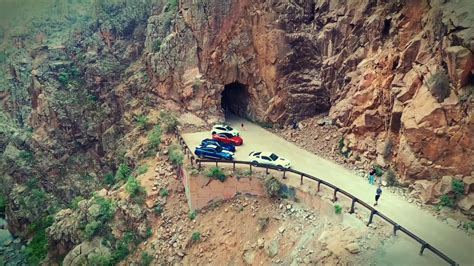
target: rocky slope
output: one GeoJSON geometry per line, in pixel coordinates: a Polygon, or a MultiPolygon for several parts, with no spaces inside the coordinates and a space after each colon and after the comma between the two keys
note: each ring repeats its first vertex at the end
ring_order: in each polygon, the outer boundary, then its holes
{"type": "MultiPolygon", "coordinates": [[[[468,1],[355,1],[272,1],[263,3],[251,1],[180,1],[178,15],[172,18],[172,28],[161,22],[168,19],[166,12],[152,17],[148,21],[146,46],[147,70],[153,78],[154,89],[160,97],[171,100],[207,119],[211,122],[222,116],[222,109],[230,110],[242,116],[265,123],[288,124],[326,111],[344,134],[343,144],[349,155],[394,168],[405,185],[414,184],[425,202],[432,202],[442,194],[437,187],[442,176],[450,176],[464,182],[469,194],[472,179],[474,148],[472,95],[473,43],[473,5],[468,1]]],[[[471,208],[469,204],[462,207],[467,210],[471,208]]]]}

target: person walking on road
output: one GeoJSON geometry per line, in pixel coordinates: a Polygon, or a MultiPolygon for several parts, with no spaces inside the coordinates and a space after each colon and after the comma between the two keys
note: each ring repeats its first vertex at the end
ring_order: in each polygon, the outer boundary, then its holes
{"type": "Polygon", "coordinates": [[[381,185],[379,183],[378,186],[376,190],[375,201],[374,207],[375,206],[377,206],[378,205],[378,201],[382,193],[381,185]]]}
{"type": "Polygon", "coordinates": [[[244,124],[245,123],[241,123],[241,127],[242,131],[245,131],[244,124]]]}
{"type": "Polygon", "coordinates": [[[376,172],[374,168],[372,168],[371,171],[370,171],[368,176],[369,184],[374,185],[375,183],[375,178],[376,172]]]}

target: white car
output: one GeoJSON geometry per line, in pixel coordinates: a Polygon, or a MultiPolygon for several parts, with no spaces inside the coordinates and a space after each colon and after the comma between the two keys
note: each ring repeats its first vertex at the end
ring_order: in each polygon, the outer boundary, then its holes
{"type": "Polygon", "coordinates": [[[260,164],[274,166],[278,168],[284,169],[285,168],[286,169],[291,167],[291,165],[290,161],[282,157],[280,157],[274,153],[266,152],[251,152],[249,155],[249,161],[253,163],[254,164],[260,164]]]}
{"type": "Polygon", "coordinates": [[[219,125],[214,125],[211,131],[212,136],[213,135],[215,134],[228,133],[232,134],[234,136],[239,136],[239,131],[234,129],[228,125],[218,124],[219,125]]]}

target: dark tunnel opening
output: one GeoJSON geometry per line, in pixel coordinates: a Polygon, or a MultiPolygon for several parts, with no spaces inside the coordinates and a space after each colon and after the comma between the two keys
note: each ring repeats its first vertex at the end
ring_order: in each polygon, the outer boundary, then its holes
{"type": "Polygon", "coordinates": [[[238,82],[235,82],[225,85],[223,92],[221,94],[222,98],[221,99],[221,106],[226,117],[230,115],[235,115],[246,118],[249,116],[248,111],[250,96],[247,86],[238,82]]]}

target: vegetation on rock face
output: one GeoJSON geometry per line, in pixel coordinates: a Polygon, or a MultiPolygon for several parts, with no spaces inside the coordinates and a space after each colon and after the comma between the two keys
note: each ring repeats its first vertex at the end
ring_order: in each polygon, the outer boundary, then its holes
{"type": "Polygon", "coordinates": [[[144,115],[140,115],[135,118],[135,120],[137,124],[140,129],[144,129],[148,126],[149,120],[149,118],[148,117],[144,115]]]}
{"type": "Polygon", "coordinates": [[[132,200],[137,203],[143,203],[145,199],[146,195],[146,191],[145,189],[135,177],[131,176],[130,176],[126,184],[126,190],[129,194],[132,200]]]}
{"type": "Polygon", "coordinates": [[[162,42],[160,41],[162,40],[155,40],[153,43],[153,51],[156,53],[160,51],[162,42]]]}
{"type": "Polygon", "coordinates": [[[194,220],[195,219],[197,215],[196,211],[191,211],[189,214],[189,218],[190,220],[194,220]]]}
{"type": "Polygon", "coordinates": [[[271,177],[266,179],[264,185],[267,195],[272,198],[277,198],[281,197],[281,193],[280,193],[282,185],[282,184],[278,179],[274,177],[271,177]]]}
{"type": "Polygon", "coordinates": [[[149,134],[148,137],[148,148],[147,155],[152,156],[158,151],[159,146],[161,142],[162,131],[160,126],[158,125],[156,125],[149,134]]]}
{"type": "Polygon", "coordinates": [[[2,195],[0,195],[0,214],[4,213],[6,208],[6,198],[2,195]]]}
{"type": "Polygon", "coordinates": [[[219,180],[219,181],[224,182],[227,178],[226,174],[224,172],[221,168],[217,167],[212,167],[207,174],[207,175],[209,178],[219,180]]]}
{"type": "Polygon", "coordinates": [[[194,232],[193,231],[191,238],[193,242],[199,242],[201,239],[201,233],[198,231],[194,232]]]}
{"type": "Polygon", "coordinates": [[[39,221],[30,225],[29,227],[29,231],[34,234],[31,240],[24,251],[25,255],[27,256],[27,260],[30,265],[39,265],[41,261],[45,258],[48,252],[48,242],[46,230],[52,223],[54,219],[50,216],[47,216],[39,221]]]}
{"type": "Polygon", "coordinates": [[[167,188],[160,188],[159,193],[160,196],[163,197],[167,197],[169,194],[169,192],[167,188]]]}
{"type": "Polygon", "coordinates": [[[178,120],[174,114],[169,112],[161,111],[159,115],[160,119],[161,122],[165,131],[165,132],[170,133],[174,132],[179,124],[178,120]]]}
{"type": "Polygon", "coordinates": [[[183,165],[184,157],[184,155],[179,146],[180,145],[174,144],[173,144],[168,147],[168,155],[170,160],[173,165],[179,167],[183,165]]]}
{"type": "Polygon", "coordinates": [[[142,252],[140,264],[140,266],[147,266],[151,265],[151,263],[153,260],[153,256],[150,255],[146,252],[142,252]]]}
{"type": "Polygon", "coordinates": [[[342,212],[342,207],[341,206],[336,204],[337,205],[334,205],[336,215],[337,214],[341,214],[342,212]]]}
{"type": "Polygon", "coordinates": [[[433,74],[428,80],[427,84],[432,94],[438,101],[439,102],[441,102],[450,95],[451,91],[449,82],[449,78],[445,72],[444,70],[439,70],[433,74]]]}
{"type": "Polygon", "coordinates": [[[121,164],[120,164],[116,174],[115,177],[115,179],[120,180],[127,180],[130,175],[131,175],[132,171],[130,167],[127,164],[123,163],[121,164]]]}

